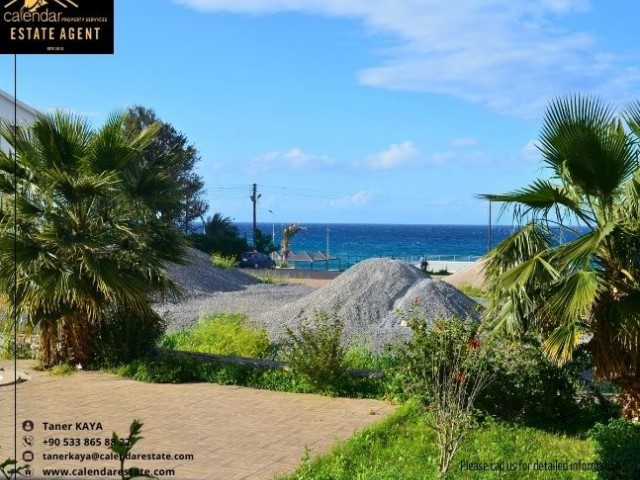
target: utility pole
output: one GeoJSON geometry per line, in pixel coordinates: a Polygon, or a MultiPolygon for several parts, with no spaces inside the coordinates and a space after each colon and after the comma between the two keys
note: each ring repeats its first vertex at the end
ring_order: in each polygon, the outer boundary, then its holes
{"type": "Polygon", "coordinates": [[[257,204],[257,200],[262,196],[257,194],[257,186],[254,182],[252,189],[252,194],[250,198],[253,204],[253,226],[252,233],[253,237],[252,239],[253,245],[253,249],[256,250],[256,243],[257,225],[256,210],[257,204]]]}

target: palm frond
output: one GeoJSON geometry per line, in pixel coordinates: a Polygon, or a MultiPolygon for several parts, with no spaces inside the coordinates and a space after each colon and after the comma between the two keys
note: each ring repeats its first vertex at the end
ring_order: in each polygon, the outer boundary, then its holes
{"type": "Polygon", "coordinates": [[[543,342],[542,347],[552,361],[554,361],[561,366],[571,360],[574,352],[579,345],[583,332],[578,322],[563,323],[551,333],[543,342]]]}
{"type": "Polygon", "coordinates": [[[551,256],[551,261],[558,264],[560,268],[564,269],[568,271],[572,271],[576,268],[584,268],[589,269],[595,266],[593,262],[598,254],[603,248],[603,244],[612,234],[616,230],[617,224],[610,222],[595,228],[591,231],[569,242],[555,248],[551,256]]]}
{"type": "Polygon", "coordinates": [[[500,202],[508,204],[517,204],[525,206],[522,210],[518,212],[518,216],[523,217],[531,215],[536,217],[543,216],[547,216],[552,210],[558,219],[562,218],[561,208],[565,208],[574,216],[586,224],[591,224],[595,222],[595,217],[588,212],[584,210],[576,197],[564,186],[555,184],[548,180],[536,180],[533,184],[525,188],[509,193],[499,195],[495,194],[489,194],[477,195],[481,198],[496,202],[500,202]]]}
{"type": "Polygon", "coordinates": [[[577,271],[562,278],[549,287],[545,299],[545,303],[541,310],[566,323],[573,323],[582,318],[590,312],[594,305],[597,298],[599,288],[601,284],[601,279],[597,272],[593,271],[577,271]]]}
{"type": "Polygon", "coordinates": [[[546,114],[540,139],[541,151],[544,161],[564,183],[577,185],[585,194],[601,199],[605,204],[612,204],[615,194],[630,177],[637,168],[637,160],[633,154],[633,142],[620,126],[614,115],[614,109],[600,100],[590,97],[577,95],[565,98],[559,98],[551,102],[546,114]]]}

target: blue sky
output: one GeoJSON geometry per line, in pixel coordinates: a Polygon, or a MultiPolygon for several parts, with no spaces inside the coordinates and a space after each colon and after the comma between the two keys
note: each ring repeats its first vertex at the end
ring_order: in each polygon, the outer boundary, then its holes
{"type": "MultiPolygon", "coordinates": [[[[257,183],[260,195],[258,219],[266,222],[341,223],[486,224],[487,203],[473,198],[477,193],[501,193],[525,186],[542,171],[535,145],[546,103],[555,96],[578,92],[593,93],[620,106],[638,97],[640,49],[635,31],[640,5],[634,1],[607,2],[600,0],[394,0],[375,2],[368,0],[116,0],[116,53],[112,56],[18,56],[18,97],[43,111],[60,108],[87,115],[98,127],[111,111],[138,104],[153,108],[161,118],[185,134],[202,155],[198,170],[205,181],[211,215],[216,211],[240,221],[251,220],[250,184],[257,183]]],[[[12,57],[0,56],[0,89],[13,92],[12,57]]]]}

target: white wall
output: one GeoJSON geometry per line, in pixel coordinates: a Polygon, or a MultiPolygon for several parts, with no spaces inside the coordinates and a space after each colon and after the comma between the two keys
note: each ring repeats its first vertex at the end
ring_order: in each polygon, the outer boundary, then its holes
{"type": "MultiPolygon", "coordinates": [[[[14,99],[12,95],[0,89],[0,121],[5,122],[10,122],[12,125],[14,121],[14,99]]],[[[17,117],[18,125],[27,124],[33,122],[37,115],[37,110],[18,100],[17,103],[17,117]]],[[[8,144],[2,139],[0,139],[0,148],[6,151],[8,150],[8,144]]]]}

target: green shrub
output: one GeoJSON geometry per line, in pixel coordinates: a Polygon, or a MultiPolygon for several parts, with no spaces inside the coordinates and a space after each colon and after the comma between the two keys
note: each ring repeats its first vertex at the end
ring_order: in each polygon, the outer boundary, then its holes
{"type": "Polygon", "coordinates": [[[283,346],[285,360],[293,372],[306,380],[315,388],[322,391],[334,390],[339,383],[344,373],[344,367],[345,349],[341,342],[344,325],[343,320],[334,313],[330,316],[324,312],[316,312],[311,322],[307,323],[302,322],[298,327],[298,332],[296,333],[288,327],[286,328],[287,336],[283,346]]]}
{"type": "MultiPolygon", "coordinates": [[[[169,354],[163,354],[136,360],[128,364],[120,366],[112,370],[116,374],[139,381],[151,383],[166,383],[175,384],[193,382],[207,382],[228,385],[236,385],[254,388],[297,393],[326,393],[326,389],[322,391],[314,388],[311,384],[289,370],[273,368],[260,368],[252,366],[218,362],[203,362],[193,358],[181,357],[169,354]]],[[[382,379],[376,378],[362,378],[345,375],[330,393],[340,396],[360,398],[384,398],[384,384],[382,379]]]]}
{"type": "Polygon", "coordinates": [[[271,354],[272,349],[265,329],[250,326],[246,324],[246,317],[241,314],[228,314],[222,313],[204,317],[191,329],[166,334],[159,345],[163,348],[203,353],[238,356],[252,358],[268,358],[271,354]]]}
{"type": "Polygon", "coordinates": [[[0,359],[13,359],[14,357],[18,359],[36,359],[38,355],[37,350],[31,348],[31,344],[25,340],[25,336],[19,336],[17,342],[15,342],[13,336],[8,335],[1,338],[0,343],[0,359]]]}
{"type": "Polygon", "coordinates": [[[116,371],[119,375],[140,381],[152,383],[170,383],[175,384],[191,382],[207,382],[228,385],[239,385],[256,388],[295,392],[311,392],[312,390],[309,386],[298,381],[291,372],[280,369],[257,368],[252,366],[217,362],[203,362],[193,358],[180,357],[168,354],[163,354],[158,356],[134,361],[127,365],[119,367],[116,371]]]}
{"type": "MultiPolygon", "coordinates": [[[[5,316],[0,319],[0,358],[5,359],[13,359],[15,357],[19,359],[36,359],[38,355],[37,350],[31,348],[30,340],[34,332],[33,327],[26,323],[21,323],[18,327],[17,342],[14,336],[13,328],[13,318],[10,316],[5,316]]],[[[0,299],[0,307],[4,304],[0,299]]]]}
{"type": "Polygon", "coordinates": [[[134,312],[130,312],[119,310],[111,310],[106,312],[101,316],[93,327],[91,348],[93,358],[90,366],[97,368],[113,367],[145,356],[153,350],[166,329],[166,321],[153,311],[138,315],[134,312]]]}
{"type": "Polygon", "coordinates": [[[54,376],[66,376],[71,375],[75,371],[73,367],[72,367],[68,364],[58,364],[53,366],[49,371],[49,375],[54,376]]]}
{"type": "Polygon", "coordinates": [[[500,338],[484,352],[485,367],[492,373],[493,381],[485,390],[478,400],[478,407],[491,415],[504,420],[519,422],[528,425],[540,427],[563,427],[576,420],[579,409],[577,398],[579,387],[576,374],[567,367],[559,367],[548,359],[543,352],[541,346],[533,340],[522,341],[500,338]]]}
{"type": "Polygon", "coordinates": [[[396,360],[389,372],[390,382],[395,390],[393,394],[401,399],[416,398],[425,406],[430,404],[433,399],[431,393],[431,373],[427,370],[433,365],[445,364],[452,358],[456,345],[466,345],[475,338],[478,327],[477,323],[460,319],[438,319],[433,321],[417,317],[415,308],[407,314],[401,313],[402,316],[407,317],[407,321],[412,330],[412,336],[410,340],[395,349],[396,360]]]}
{"type": "Polygon", "coordinates": [[[238,261],[237,261],[235,256],[231,255],[232,256],[226,256],[219,253],[214,252],[211,256],[211,260],[214,265],[219,268],[225,269],[229,269],[234,267],[238,265],[238,261]]]}
{"type": "Polygon", "coordinates": [[[596,444],[596,451],[599,457],[599,461],[603,463],[603,468],[599,472],[599,478],[610,480],[640,479],[640,425],[632,423],[622,419],[611,419],[607,425],[597,424],[590,430],[589,435],[596,444]]]}
{"type": "Polygon", "coordinates": [[[231,256],[236,257],[250,249],[246,239],[240,238],[234,234],[222,234],[216,235],[192,234],[187,236],[188,242],[195,248],[208,254],[213,252],[217,252],[224,256],[231,256]]]}

